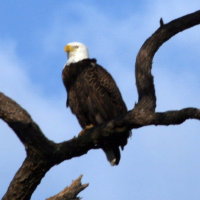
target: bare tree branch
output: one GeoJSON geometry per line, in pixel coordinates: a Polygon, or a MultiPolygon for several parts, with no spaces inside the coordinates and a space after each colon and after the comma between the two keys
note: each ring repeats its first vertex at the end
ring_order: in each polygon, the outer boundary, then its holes
{"type": "Polygon", "coordinates": [[[177,111],[171,111],[160,113],[155,113],[155,116],[153,122],[154,125],[177,125],[182,123],[186,120],[191,119],[196,119],[200,120],[200,109],[194,108],[187,108],[177,111]]]}
{"type": "Polygon", "coordinates": [[[80,200],[80,198],[76,196],[79,194],[79,193],[87,187],[88,187],[89,184],[83,184],[81,183],[82,175],[80,177],[73,181],[71,185],[68,187],[67,187],[59,193],[54,196],[47,199],[48,200],[80,200]]]}
{"type": "Polygon", "coordinates": [[[43,159],[35,155],[34,158],[32,156],[28,156],[25,160],[13,179],[9,186],[7,191],[2,200],[26,200],[30,199],[32,194],[36,188],[39,184],[42,178],[50,168],[50,166],[47,162],[43,162],[43,159]]]}
{"type": "Polygon", "coordinates": [[[30,115],[21,106],[11,99],[3,94],[4,93],[0,93],[0,118],[5,121],[16,134],[20,140],[24,145],[27,151],[32,148],[35,151],[41,152],[45,154],[48,150],[53,148],[53,142],[49,141],[44,135],[37,124],[33,121],[30,115]]]}
{"type": "Polygon", "coordinates": [[[139,97],[137,107],[140,109],[145,109],[150,111],[154,111],[156,107],[156,101],[155,90],[153,81],[153,77],[151,73],[152,63],[153,58],[155,54],[161,45],[176,34],[182,31],[192,27],[196,25],[200,24],[200,11],[198,11],[193,13],[179,18],[170,22],[171,23],[164,24],[149,38],[148,38],[142,46],[137,56],[136,60],[136,64],[135,68],[136,72],[136,83],[139,97]]]}
{"type": "MultiPolygon", "coordinates": [[[[25,147],[27,153],[27,157],[10,184],[8,190],[2,200],[25,200],[29,199],[39,183],[49,169],[53,166],[60,163],[64,160],[83,155],[89,151],[90,149],[101,148],[103,141],[113,139],[117,140],[124,131],[149,125],[171,125],[180,124],[189,119],[200,119],[200,110],[196,108],[187,108],[177,111],[159,112],[155,113],[156,99],[153,77],[151,73],[152,63],[153,58],[156,52],[163,43],[176,34],[200,23],[200,11],[198,11],[193,13],[172,21],[167,24],[162,23],[162,25],[142,46],[138,54],[136,62],[136,81],[139,97],[138,102],[134,108],[123,116],[118,117],[105,124],[100,125],[86,131],[84,135],[80,135],[69,140],[58,144],[47,139],[37,124],[33,121],[28,113],[20,106],[18,104],[2,93],[0,93],[0,118],[6,122],[16,134],[25,147]]],[[[67,189],[62,193],[64,194],[67,189]]]]}

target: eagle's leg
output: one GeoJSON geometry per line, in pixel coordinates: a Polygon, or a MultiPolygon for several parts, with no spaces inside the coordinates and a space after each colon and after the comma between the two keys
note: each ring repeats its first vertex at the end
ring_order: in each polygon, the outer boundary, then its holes
{"type": "Polygon", "coordinates": [[[83,135],[85,132],[86,131],[94,127],[94,125],[92,124],[88,124],[90,125],[86,125],[84,129],[79,133],[79,135],[83,135]]]}

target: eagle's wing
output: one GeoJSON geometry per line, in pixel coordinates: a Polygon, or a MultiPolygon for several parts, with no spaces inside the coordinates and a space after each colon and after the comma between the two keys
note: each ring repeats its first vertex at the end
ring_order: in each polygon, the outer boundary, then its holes
{"type": "MultiPolygon", "coordinates": [[[[125,104],[122,98],[120,91],[111,75],[102,67],[99,65],[95,64],[93,68],[88,69],[87,73],[87,82],[90,82],[90,86],[92,91],[90,96],[87,98],[93,98],[93,104],[94,102],[96,104],[97,108],[98,111],[96,112],[97,116],[99,111],[100,116],[107,120],[110,120],[119,117],[127,112],[127,109],[125,104]],[[95,98],[96,102],[96,103],[94,101],[95,98]]],[[[107,156],[107,159],[112,163],[113,158],[116,158],[116,163],[118,163],[120,158],[120,155],[118,146],[119,144],[122,148],[127,144],[127,140],[131,133],[130,131],[126,131],[118,138],[117,138],[113,141],[111,141],[104,146],[103,149],[107,156]]]]}
{"type": "Polygon", "coordinates": [[[116,117],[125,113],[126,113],[127,109],[120,92],[114,80],[110,74],[102,67],[99,65],[95,64],[94,67],[89,68],[87,73],[87,81],[90,82],[90,87],[92,87],[93,93],[96,94],[96,102],[106,113],[108,120],[112,119],[116,117]]]}
{"type": "Polygon", "coordinates": [[[121,111],[123,113],[127,111],[126,105],[125,104],[123,100],[120,92],[119,89],[116,84],[114,80],[108,72],[100,66],[98,66],[97,71],[98,72],[98,76],[102,90],[101,89],[102,94],[103,94],[107,93],[112,100],[115,105],[116,106],[117,106],[118,111],[121,111]]]}

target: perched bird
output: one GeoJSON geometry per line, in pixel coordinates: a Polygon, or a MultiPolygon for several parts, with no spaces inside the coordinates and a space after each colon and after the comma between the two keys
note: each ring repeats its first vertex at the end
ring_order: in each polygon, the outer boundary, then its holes
{"type": "MultiPolygon", "coordinates": [[[[99,125],[126,113],[127,109],[119,90],[115,82],[109,73],[102,67],[96,63],[96,59],[90,59],[89,56],[87,47],[83,44],[78,42],[73,42],[66,45],[64,49],[67,53],[68,59],[66,64],[62,72],[62,76],[63,82],[67,91],[67,107],[69,106],[71,110],[76,116],[80,124],[83,129],[99,125]]],[[[119,147],[123,148],[127,144],[127,140],[131,132],[128,131],[121,134],[120,139],[109,141],[105,141],[102,148],[106,155],[109,162],[113,165],[117,165],[120,160],[120,151],[119,147]]]]}

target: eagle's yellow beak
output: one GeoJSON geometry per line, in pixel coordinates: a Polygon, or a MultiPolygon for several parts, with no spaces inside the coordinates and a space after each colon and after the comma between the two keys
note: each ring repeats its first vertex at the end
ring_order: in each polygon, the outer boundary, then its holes
{"type": "Polygon", "coordinates": [[[74,50],[73,46],[69,45],[66,45],[64,48],[65,53],[66,52],[70,52],[74,50]]]}

